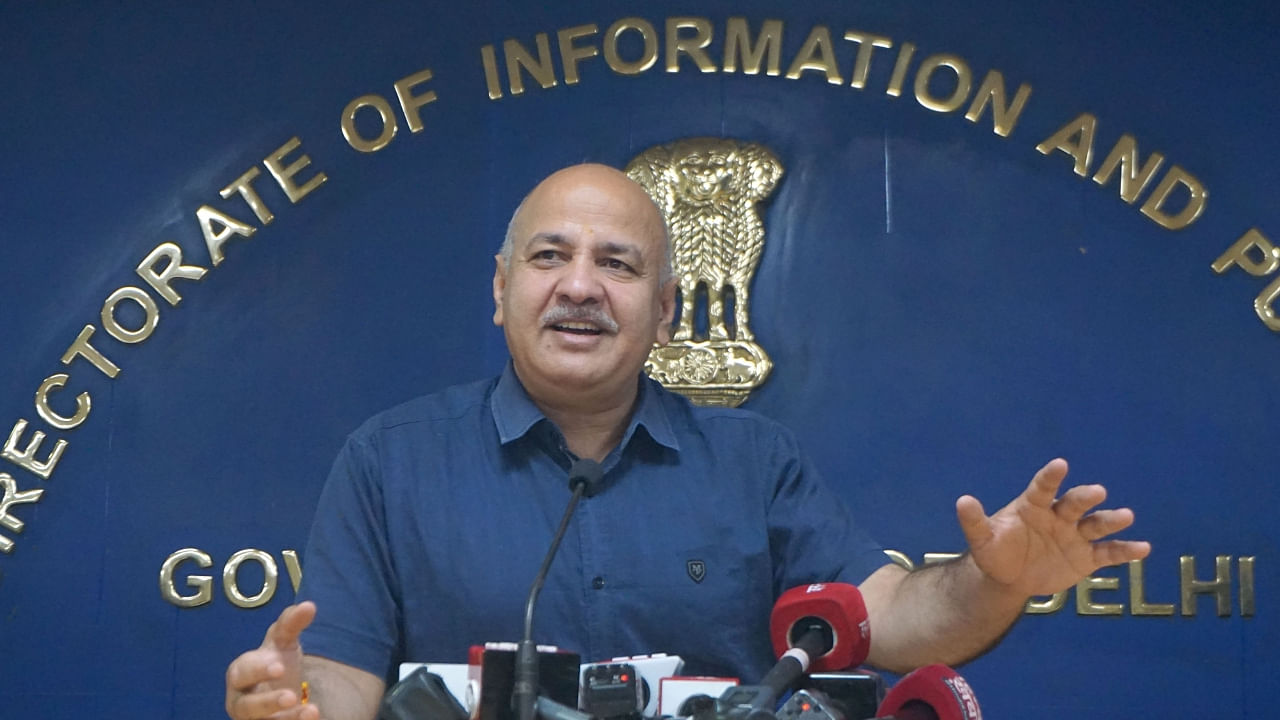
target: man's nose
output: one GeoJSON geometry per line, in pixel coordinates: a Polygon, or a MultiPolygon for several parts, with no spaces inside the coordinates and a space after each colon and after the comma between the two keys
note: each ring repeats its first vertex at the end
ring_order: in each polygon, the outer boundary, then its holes
{"type": "Polygon", "coordinates": [[[600,299],[603,292],[599,271],[595,264],[594,260],[588,257],[576,256],[566,267],[561,279],[558,290],[561,296],[571,302],[578,304],[600,299]]]}

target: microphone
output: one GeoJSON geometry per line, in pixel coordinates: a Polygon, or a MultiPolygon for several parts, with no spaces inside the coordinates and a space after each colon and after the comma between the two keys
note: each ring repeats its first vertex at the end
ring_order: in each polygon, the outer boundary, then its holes
{"type": "Polygon", "coordinates": [[[436,720],[467,720],[468,714],[448,689],[440,676],[428,671],[426,666],[421,666],[387,691],[382,699],[376,720],[416,720],[420,718],[432,718],[436,720]]]}
{"type": "Polygon", "coordinates": [[[939,663],[918,669],[905,676],[887,693],[877,712],[876,719],[881,720],[982,720],[981,710],[970,685],[951,668],[939,663]]]}
{"type": "Polygon", "coordinates": [[[731,688],[720,697],[719,706],[722,714],[728,717],[744,717],[750,720],[762,720],[773,717],[772,710],[779,697],[812,667],[824,670],[840,670],[861,663],[869,653],[870,643],[866,606],[856,586],[842,583],[826,583],[793,588],[780,596],[771,613],[770,632],[775,652],[781,658],[757,685],[731,688]]]}
{"type": "Polygon", "coordinates": [[[533,638],[533,616],[537,597],[544,583],[550,567],[580,498],[584,495],[591,497],[600,490],[604,471],[597,462],[588,458],[574,460],[569,471],[569,486],[573,493],[542,565],[531,587],[525,610],[524,635],[516,650],[512,701],[518,720],[534,720],[537,714],[538,684],[538,659],[537,648],[533,638]]]}
{"type": "Polygon", "coordinates": [[[858,587],[844,583],[820,583],[790,589],[781,595],[775,604],[770,621],[770,634],[775,654],[782,656],[796,649],[804,635],[815,632],[822,636],[824,650],[815,654],[802,647],[808,656],[802,662],[807,670],[811,662],[814,671],[823,672],[844,670],[864,662],[870,650],[870,631],[866,607],[858,587]]]}

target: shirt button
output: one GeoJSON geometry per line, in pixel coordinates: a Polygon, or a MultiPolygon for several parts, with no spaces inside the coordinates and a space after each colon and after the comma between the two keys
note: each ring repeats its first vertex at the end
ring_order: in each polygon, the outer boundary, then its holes
{"type": "Polygon", "coordinates": [[[605,579],[601,576],[596,576],[592,581],[592,587],[597,590],[603,589],[605,586],[605,579]]]}

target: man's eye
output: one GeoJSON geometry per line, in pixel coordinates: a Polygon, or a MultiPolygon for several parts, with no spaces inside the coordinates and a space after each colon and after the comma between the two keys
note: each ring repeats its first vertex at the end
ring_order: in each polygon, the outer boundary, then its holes
{"type": "Polygon", "coordinates": [[[627,263],[615,258],[609,258],[604,261],[605,267],[612,270],[619,270],[630,271],[631,267],[627,263]]]}

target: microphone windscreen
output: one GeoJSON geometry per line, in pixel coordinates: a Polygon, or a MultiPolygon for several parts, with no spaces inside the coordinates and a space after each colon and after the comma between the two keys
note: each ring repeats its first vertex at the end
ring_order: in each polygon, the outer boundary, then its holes
{"type": "Polygon", "coordinates": [[[580,483],[584,488],[583,495],[590,497],[594,496],[601,489],[603,478],[603,470],[599,463],[589,458],[580,458],[573,462],[569,471],[569,486],[572,492],[580,483]]]}
{"type": "Polygon", "coordinates": [[[831,627],[833,644],[831,650],[817,658],[811,658],[810,671],[819,672],[846,670],[864,662],[870,650],[870,634],[866,607],[860,592],[855,586],[844,583],[823,583],[793,588],[783,593],[775,604],[770,619],[770,634],[775,654],[779,657],[794,645],[793,631],[801,622],[816,619],[831,627]]]}
{"type": "Polygon", "coordinates": [[[944,665],[937,664],[924,667],[909,673],[890,689],[877,711],[877,717],[930,717],[939,720],[982,720],[981,711],[974,694],[968,683],[952,669],[944,665]]]}

